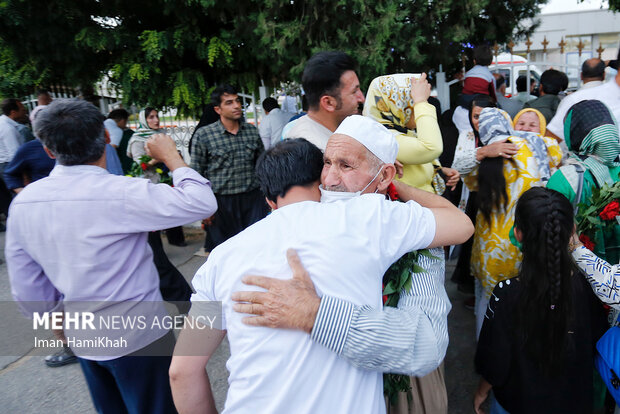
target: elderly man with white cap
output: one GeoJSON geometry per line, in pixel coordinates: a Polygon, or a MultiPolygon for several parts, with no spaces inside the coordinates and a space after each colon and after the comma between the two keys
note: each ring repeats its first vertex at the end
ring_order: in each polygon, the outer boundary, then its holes
{"type": "MultiPolygon", "coordinates": [[[[469,219],[450,203],[440,197],[420,191],[420,202],[395,203],[386,199],[385,193],[395,174],[394,161],[399,147],[391,134],[372,119],[352,115],[344,121],[328,143],[323,167],[323,155],[315,146],[302,139],[283,141],[264,153],[257,163],[257,177],[273,213],[215,249],[193,279],[196,291],[190,316],[199,317],[199,305],[204,301],[222,301],[224,323],[220,329],[203,335],[187,329],[181,334],[170,372],[174,399],[180,412],[202,412],[214,406],[204,365],[227,331],[231,347],[229,388],[224,412],[315,413],[385,413],[381,372],[358,368],[329,349],[343,344],[321,344],[307,336],[313,324],[298,330],[256,328],[243,324],[244,314],[235,311],[261,313],[252,307],[269,307],[258,297],[274,293],[254,290],[242,301],[262,304],[234,303],[234,292],[245,288],[246,275],[272,275],[275,281],[290,280],[292,273],[286,261],[299,267],[302,263],[309,272],[294,276],[293,282],[318,293],[328,302],[343,301],[349,305],[348,312],[360,307],[377,309],[381,307],[382,277],[390,265],[404,254],[415,249],[463,242],[473,233],[473,227],[469,219]],[[332,185],[318,187],[320,178],[331,174],[340,176],[342,180],[332,185]],[[356,177],[347,173],[356,168],[365,173],[356,177]],[[356,186],[360,191],[350,194],[348,186],[356,186]],[[199,343],[198,349],[186,346],[199,343]]],[[[309,303],[316,315],[320,303],[309,303]]],[[[428,338],[420,349],[435,341],[428,338]]],[[[420,329],[432,329],[420,322],[420,329]]]]}

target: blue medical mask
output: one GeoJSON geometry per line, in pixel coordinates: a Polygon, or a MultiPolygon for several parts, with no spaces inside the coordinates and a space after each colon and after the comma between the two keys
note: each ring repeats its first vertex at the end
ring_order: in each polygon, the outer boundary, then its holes
{"type": "MultiPolygon", "coordinates": [[[[383,168],[380,168],[376,175],[372,178],[370,182],[361,190],[356,192],[352,192],[336,191],[326,190],[322,184],[318,187],[321,193],[320,201],[327,203],[339,201],[344,200],[348,200],[361,195],[374,181],[378,177],[381,172],[383,168]]],[[[377,193],[378,189],[377,187],[374,193],[377,193]]]]}

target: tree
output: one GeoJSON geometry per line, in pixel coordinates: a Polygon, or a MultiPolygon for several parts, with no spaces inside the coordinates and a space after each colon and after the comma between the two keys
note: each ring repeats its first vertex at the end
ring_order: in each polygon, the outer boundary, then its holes
{"type": "Polygon", "coordinates": [[[325,0],[321,1],[291,0],[240,0],[233,2],[206,0],[135,0],[130,2],[118,0],[52,0],[44,1],[5,0],[0,5],[0,94],[17,96],[37,87],[56,83],[71,86],[85,86],[106,75],[121,89],[125,101],[139,105],[176,106],[184,113],[193,112],[208,101],[208,93],[215,84],[226,81],[254,89],[263,81],[271,87],[284,80],[298,79],[308,58],[316,51],[328,49],[344,50],[358,60],[363,87],[375,76],[383,73],[436,69],[439,63],[458,65],[464,43],[504,42],[514,34],[523,34],[529,28],[519,27],[520,21],[535,16],[543,0],[470,0],[401,1],[389,0],[325,0]]]}
{"type": "MultiPolygon", "coordinates": [[[[609,9],[612,11],[616,12],[620,11],[620,0],[608,0],[609,9]]],[[[583,2],[585,0],[579,0],[579,2],[583,2]]]]}

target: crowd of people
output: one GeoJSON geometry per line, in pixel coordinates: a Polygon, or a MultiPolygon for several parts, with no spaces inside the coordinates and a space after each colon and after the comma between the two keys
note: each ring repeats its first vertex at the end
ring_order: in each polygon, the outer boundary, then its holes
{"type": "MultiPolygon", "coordinates": [[[[147,107],[139,113],[139,129],[127,129],[128,111],[116,108],[105,120],[97,108],[84,100],[53,100],[43,90],[31,115],[35,139],[25,136],[26,110],[17,99],[2,102],[0,162],[5,182],[7,224],[6,257],[13,296],[24,312],[32,314],[35,300],[47,310],[70,310],[72,302],[157,303],[145,316],[155,319],[164,312],[161,301],[174,301],[187,319],[176,343],[168,328],[132,333],[129,348],[110,353],[68,346],[45,361],[51,367],[79,361],[98,413],[216,412],[205,366],[226,335],[230,344],[229,385],[224,412],[448,413],[443,361],[449,344],[447,316],[452,306],[445,290],[445,256],[452,251],[456,264],[452,280],[472,295],[477,346],[475,365],[481,384],[471,395],[478,414],[488,398],[492,413],[588,413],[613,408],[615,395],[604,374],[595,374],[596,343],[609,328],[620,324],[620,222],[612,200],[603,225],[588,240],[574,224],[601,191],[617,187],[620,176],[620,75],[603,82],[605,63],[592,59],[583,63],[583,82],[600,82],[565,96],[568,76],[552,68],[543,73],[537,90],[526,91],[527,78],[517,79],[518,95],[505,97],[505,78],[490,73],[491,53],[487,45],[474,49],[474,67],[466,73],[458,105],[443,114],[425,74],[378,75],[363,94],[353,58],[341,52],[320,52],[308,59],[302,77],[306,109],[301,116],[282,110],[272,96],[261,102],[266,114],[258,128],[244,121],[242,105],[234,86],[218,85],[191,139],[189,166],[181,158],[172,139],[161,132],[157,109],[147,107]],[[184,245],[182,225],[199,220],[205,222],[207,259],[192,280],[193,290],[165,255],[159,231],[165,230],[170,244],[184,245]],[[213,302],[222,303],[216,328],[186,322],[209,318],[213,302]]],[[[66,343],[71,331],[54,331],[66,343]]]]}

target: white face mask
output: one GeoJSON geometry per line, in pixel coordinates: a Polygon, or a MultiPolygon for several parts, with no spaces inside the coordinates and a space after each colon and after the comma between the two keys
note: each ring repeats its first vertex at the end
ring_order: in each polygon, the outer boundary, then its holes
{"type": "MultiPolygon", "coordinates": [[[[347,200],[361,195],[374,181],[378,177],[381,172],[383,168],[380,168],[376,175],[370,181],[362,190],[355,192],[337,191],[333,191],[325,189],[322,183],[319,187],[321,194],[320,202],[327,203],[334,202],[342,200],[347,200]]],[[[377,194],[378,188],[373,192],[377,194]]]]}

